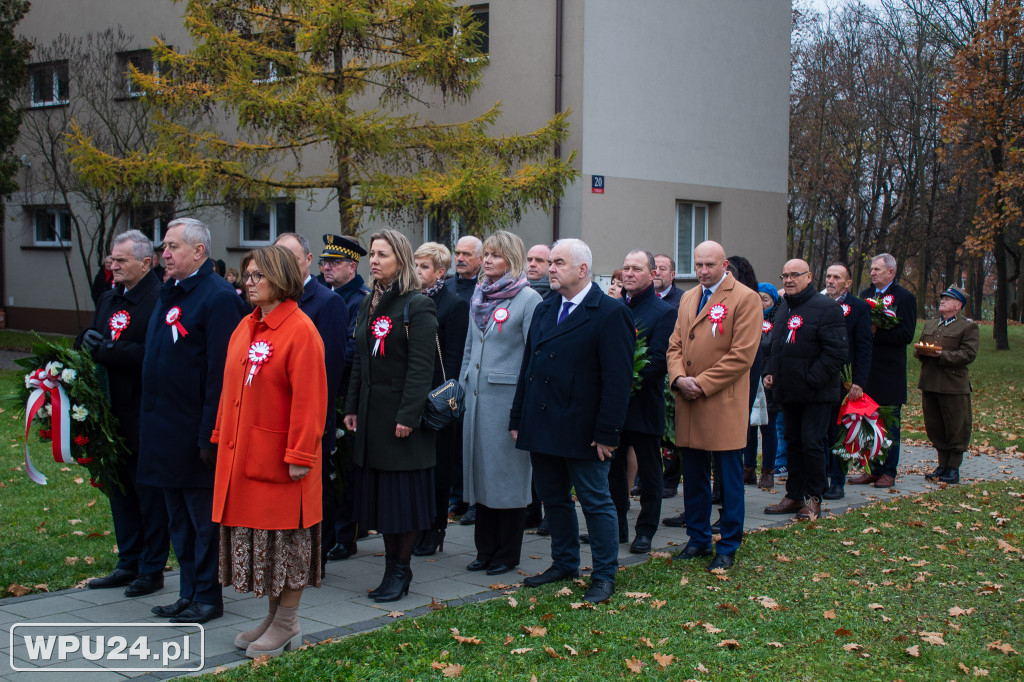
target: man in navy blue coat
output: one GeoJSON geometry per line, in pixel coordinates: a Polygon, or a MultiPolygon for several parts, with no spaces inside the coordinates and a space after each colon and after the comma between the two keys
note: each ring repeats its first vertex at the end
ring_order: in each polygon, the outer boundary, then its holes
{"type": "Polygon", "coordinates": [[[879,488],[889,488],[895,485],[900,449],[901,408],[907,399],[907,346],[914,341],[917,319],[917,305],[915,296],[895,282],[897,260],[888,253],[875,256],[871,262],[870,274],[873,286],[865,289],[859,294],[862,299],[877,298],[895,312],[900,321],[898,325],[890,330],[872,327],[873,341],[871,367],[865,392],[881,406],[893,407],[894,420],[887,427],[886,437],[892,441],[881,472],[866,473],[850,480],[851,484],[871,484],[879,488]]]}
{"type": "Polygon", "coordinates": [[[218,579],[219,551],[219,526],[211,520],[216,447],[209,441],[215,425],[229,338],[245,313],[243,303],[229,283],[215,273],[210,257],[210,232],[202,222],[191,218],[173,219],[165,232],[163,255],[168,276],[147,329],[145,357],[143,363],[138,484],[163,488],[170,525],[171,542],[180,566],[179,600],[170,605],[153,607],[155,615],[171,618],[171,622],[202,623],[223,615],[223,599],[218,579]]]}
{"type": "MultiPolygon", "coordinates": [[[[282,233],[274,243],[290,250],[296,258],[304,281],[304,288],[298,307],[311,319],[320,335],[324,345],[328,395],[328,407],[322,441],[323,488],[322,493],[324,519],[334,519],[338,503],[331,480],[333,469],[330,456],[336,445],[336,410],[335,401],[341,387],[343,370],[350,359],[347,353],[347,342],[349,325],[349,311],[342,298],[311,276],[309,271],[312,260],[308,239],[298,233],[282,233]]],[[[355,538],[337,538],[333,523],[322,524],[321,559],[326,561],[327,555],[339,543],[347,558],[356,552],[355,538]]]]}
{"type": "Polygon", "coordinates": [[[647,251],[633,250],[626,255],[622,270],[624,300],[632,315],[634,327],[638,336],[646,341],[648,364],[639,374],[639,385],[630,397],[619,448],[611,464],[610,483],[612,497],[617,510],[620,532],[625,528],[629,501],[628,491],[633,482],[626,480],[627,449],[632,447],[635,453],[640,484],[640,511],[635,524],[636,535],[629,548],[632,553],[650,552],[652,539],[659,523],[663,485],[660,443],[664,432],[665,418],[664,382],[667,373],[666,350],[675,325],[678,309],[657,296],[652,281],[656,270],[655,257],[647,251]]]}
{"type": "Polygon", "coordinates": [[[587,520],[593,560],[592,580],[583,600],[598,603],[612,597],[618,561],[617,516],[609,491],[608,473],[613,453],[619,445],[629,397],[635,334],[629,310],[618,301],[609,297],[591,282],[592,254],[587,244],[575,238],[557,241],[550,253],[549,281],[560,296],[541,303],[535,311],[528,336],[508,426],[518,449],[530,451],[537,491],[545,507],[551,533],[553,565],[540,575],[527,578],[523,584],[532,587],[577,577],[579,566],[579,528],[571,492],[574,488],[587,520]]]}
{"type": "MultiPolygon", "coordinates": [[[[863,396],[863,387],[867,385],[871,363],[872,345],[870,306],[850,292],[852,277],[850,270],[844,263],[835,263],[826,270],[826,294],[839,304],[843,312],[847,331],[848,349],[847,364],[851,367],[852,383],[847,393],[845,387],[841,385],[841,394],[855,400],[863,396]]],[[[838,431],[836,424],[841,402],[833,406],[827,438],[827,460],[828,487],[822,495],[824,499],[834,500],[844,498],[845,477],[839,455],[830,454],[838,431]]]]}

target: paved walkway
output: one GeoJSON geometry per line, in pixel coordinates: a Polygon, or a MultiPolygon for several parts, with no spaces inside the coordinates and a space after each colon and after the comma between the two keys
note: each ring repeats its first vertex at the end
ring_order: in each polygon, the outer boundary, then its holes
{"type": "MultiPolygon", "coordinates": [[[[376,604],[366,597],[366,591],[378,583],[383,567],[383,540],[376,536],[360,541],[358,555],[346,561],[329,563],[322,588],[308,590],[299,612],[303,638],[313,642],[375,629],[394,620],[386,614],[398,610],[409,616],[427,612],[432,599],[452,605],[489,599],[501,594],[490,585],[519,583],[524,576],[543,571],[549,564],[550,540],[529,530],[523,545],[523,559],[519,572],[492,577],[463,570],[474,557],[473,528],[451,524],[442,554],[413,560],[414,579],[408,596],[393,604],[376,604]]],[[[125,598],[121,590],[72,590],[0,600],[0,627],[8,631],[13,623],[167,623],[151,615],[150,606],[171,603],[177,598],[178,573],[168,573],[164,590],[138,600],[125,598]]],[[[205,625],[205,667],[207,671],[244,660],[244,653],[233,646],[233,638],[266,614],[266,601],[225,589],[225,616],[205,625]]],[[[905,447],[897,489],[886,491],[867,486],[848,486],[846,499],[823,503],[823,512],[839,513],[874,500],[935,489],[921,476],[935,467],[931,448],[905,447]]],[[[980,455],[968,457],[961,470],[963,482],[1024,477],[1024,459],[1019,455],[980,455]]],[[[761,509],[779,500],[785,491],[783,484],[768,492],[747,486],[745,527],[749,530],[787,523],[790,518],[764,515],[761,509]]],[[[10,636],[0,637],[0,680],[25,681],[67,680],[70,674],[54,663],[35,672],[12,671],[10,636]]],[[[146,680],[168,678],[175,673],[143,672],[114,673],[80,658],[81,667],[97,671],[73,673],[77,682],[135,677],[146,680]]],[[[655,547],[663,548],[686,543],[685,529],[661,528],[655,537],[655,547]]],[[[682,510],[681,494],[663,502],[663,516],[675,515],[682,510]]],[[[623,564],[638,563],[647,557],[628,554],[628,545],[620,545],[620,559],[623,564]]],[[[584,567],[591,561],[586,545],[581,556],[584,567]]],[[[28,662],[15,657],[14,667],[31,667],[28,662]]],[[[77,634],[90,634],[88,624],[77,634]]],[[[14,650],[24,656],[24,646],[14,650]]]]}

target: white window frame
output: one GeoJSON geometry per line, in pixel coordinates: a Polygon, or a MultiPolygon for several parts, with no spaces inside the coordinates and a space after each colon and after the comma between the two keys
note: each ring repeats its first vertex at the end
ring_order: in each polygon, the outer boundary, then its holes
{"type": "Polygon", "coordinates": [[[72,223],[69,209],[65,206],[36,206],[29,209],[32,217],[32,226],[33,244],[37,246],[56,247],[70,246],[72,237],[72,223]],[[46,240],[39,238],[39,219],[56,214],[56,234],[54,239],[46,240]],[[67,232],[67,240],[63,239],[61,235],[62,230],[67,232]]]}
{"type": "MultiPolygon", "coordinates": [[[[254,78],[252,81],[253,84],[272,84],[285,77],[278,73],[279,65],[271,59],[267,63],[267,73],[266,77],[260,78],[254,78]]],[[[293,35],[291,42],[292,43],[291,48],[294,52],[295,46],[295,39],[293,35]]],[[[259,36],[254,36],[255,38],[259,36]]]]}
{"type": "Polygon", "coordinates": [[[63,60],[45,63],[29,65],[30,78],[29,82],[30,98],[30,107],[37,108],[68,105],[70,95],[70,82],[69,65],[67,60],[63,60]],[[48,69],[50,77],[50,88],[48,92],[49,100],[37,99],[36,85],[37,81],[36,75],[48,69]],[[66,87],[65,97],[61,99],[60,85],[61,81],[60,77],[62,69],[65,75],[66,87]]]}
{"type": "MultiPolygon", "coordinates": [[[[455,244],[463,236],[461,227],[463,223],[456,217],[452,217],[450,221],[449,239],[449,243],[444,244],[450,251],[454,251],[455,244]]],[[[431,234],[430,227],[431,217],[425,214],[423,218],[423,235],[422,242],[439,241],[431,234]]]]}
{"type": "MultiPolygon", "coordinates": [[[[486,36],[487,50],[483,52],[481,57],[477,58],[466,58],[466,62],[473,63],[482,60],[486,63],[489,62],[491,52],[490,47],[491,32],[490,29],[490,3],[479,3],[481,4],[469,5],[470,12],[474,14],[474,18],[478,18],[479,14],[483,13],[487,14],[486,30],[484,34],[486,36]]],[[[457,23],[453,30],[453,35],[457,36],[461,35],[462,30],[460,25],[457,23]]]]}
{"type": "MultiPolygon", "coordinates": [[[[164,217],[171,215],[170,206],[158,204],[144,204],[129,212],[129,229],[137,229],[152,240],[154,246],[162,243],[165,225],[164,217]],[[139,216],[136,213],[145,210],[152,210],[155,214],[151,220],[147,220],[140,223],[135,223],[139,216]]],[[[167,222],[171,222],[172,218],[168,218],[167,222]]]]}
{"type": "Polygon", "coordinates": [[[709,207],[707,203],[683,200],[676,200],[674,237],[675,261],[677,265],[676,278],[681,279],[687,278],[691,279],[695,277],[696,273],[693,266],[693,249],[699,244],[708,239],[708,219],[709,207]],[[687,206],[689,210],[689,235],[680,235],[680,216],[687,210],[687,206]],[[681,253],[680,246],[688,246],[685,255],[681,253]],[[681,236],[689,243],[685,244],[681,243],[681,236]],[[688,263],[687,270],[683,269],[683,263],[688,263]],[[698,219],[702,215],[702,221],[698,219]],[[701,221],[702,225],[697,224],[701,221]]]}
{"type": "Polygon", "coordinates": [[[245,208],[240,211],[239,218],[239,244],[243,247],[256,247],[267,246],[273,244],[279,233],[277,222],[278,213],[277,206],[281,204],[294,204],[293,201],[286,199],[279,199],[259,206],[266,210],[269,216],[270,228],[270,235],[269,240],[247,240],[245,233],[245,225],[247,216],[250,215],[254,208],[245,208]]]}
{"type": "MultiPolygon", "coordinates": [[[[143,97],[147,91],[135,89],[135,84],[131,81],[129,65],[132,64],[133,59],[144,54],[148,54],[151,69],[154,76],[159,76],[159,64],[153,57],[151,49],[141,49],[123,52],[118,55],[120,60],[124,78],[124,88],[125,96],[131,98],[143,97]]],[[[141,71],[140,65],[136,64],[137,70],[141,71]]]]}

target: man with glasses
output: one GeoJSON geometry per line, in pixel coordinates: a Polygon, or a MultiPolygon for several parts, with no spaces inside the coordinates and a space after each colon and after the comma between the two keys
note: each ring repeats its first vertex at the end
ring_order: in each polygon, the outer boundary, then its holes
{"type": "Polygon", "coordinates": [[[826,438],[832,405],[838,401],[840,371],[847,358],[847,333],[842,310],[828,297],[817,292],[811,285],[813,278],[805,261],[793,258],[784,265],[782,277],[785,294],[777,312],[763,372],[765,388],[772,391],[772,399],[782,406],[789,470],[786,496],[779,502],[764,509],[765,514],[796,514],[795,518],[814,520],[820,515],[821,498],[825,488],[826,438]]]}

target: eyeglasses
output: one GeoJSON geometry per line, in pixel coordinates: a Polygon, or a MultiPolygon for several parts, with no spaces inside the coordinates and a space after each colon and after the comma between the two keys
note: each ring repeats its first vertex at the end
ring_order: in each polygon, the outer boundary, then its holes
{"type": "Polygon", "coordinates": [[[809,274],[809,270],[801,273],[784,273],[779,276],[782,281],[791,280],[795,280],[800,277],[809,274]]]}
{"type": "Polygon", "coordinates": [[[251,272],[247,272],[245,276],[245,280],[247,281],[251,280],[253,284],[259,284],[263,277],[263,273],[258,271],[253,271],[251,272]]]}
{"type": "Polygon", "coordinates": [[[340,265],[345,262],[350,262],[351,259],[325,259],[321,258],[318,262],[318,265],[327,269],[331,269],[340,265]]]}

